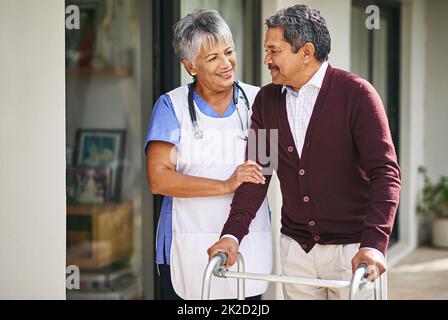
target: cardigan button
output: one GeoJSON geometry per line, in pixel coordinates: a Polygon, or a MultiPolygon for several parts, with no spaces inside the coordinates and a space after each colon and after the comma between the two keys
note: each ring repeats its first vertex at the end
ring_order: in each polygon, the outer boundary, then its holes
{"type": "Polygon", "coordinates": [[[310,220],[308,224],[310,224],[308,225],[312,227],[316,225],[316,222],[312,220],[311,221],[310,220]]]}
{"type": "Polygon", "coordinates": [[[315,237],[313,238],[316,242],[320,240],[320,236],[316,235],[317,236],[313,236],[315,237]]]}
{"type": "Polygon", "coordinates": [[[301,246],[305,251],[307,249],[307,245],[305,244],[301,244],[301,246]]]}
{"type": "Polygon", "coordinates": [[[288,146],[288,149],[287,149],[289,153],[291,153],[295,150],[294,149],[292,146],[288,146]]]}
{"type": "Polygon", "coordinates": [[[303,199],[304,202],[307,203],[311,200],[310,199],[308,196],[304,196],[303,199]]]}
{"type": "Polygon", "coordinates": [[[305,170],[304,169],[300,169],[299,171],[299,175],[302,176],[306,175],[305,174],[305,170]]]}

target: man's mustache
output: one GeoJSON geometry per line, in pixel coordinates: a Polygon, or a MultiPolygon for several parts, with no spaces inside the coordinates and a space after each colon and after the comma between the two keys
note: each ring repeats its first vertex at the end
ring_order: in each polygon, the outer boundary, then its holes
{"type": "Polygon", "coordinates": [[[268,64],[268,68],[269,70],[276,69],[280,69],[278,67],[272,64],[268,64]]]}

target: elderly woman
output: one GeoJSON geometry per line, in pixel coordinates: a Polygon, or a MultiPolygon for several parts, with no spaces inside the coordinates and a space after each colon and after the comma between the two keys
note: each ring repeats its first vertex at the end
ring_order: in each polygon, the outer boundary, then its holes
{"type": "MultiPolygon", "coordinates": [[[[163,299],[200,299],[203,273],[208,262],[207,248],[219,239],[222,227],[227,218],[234,192],[243,183],[265,184],[265,179],[261,172],[261,167],[254,162],[244,160],[252,104],[259,88],[235,80],[237,61],[231,31],[221,16],[215,11],[202,9],[193,12],[176,23],[174,27],[173,46],[183,65],[194,79],[192,83],[175,89],[161,96],[155,104],[149,125],[145,147],[147,158],[147,175],[152,193],[164,195],[157,235],[156,260],[160,271],[163,299]]],[[[241,244],[240,250],[245,258],[247,272],[271,273],[272,255],[270,227],[270,214],[266,198],[251,225],[248,235],[241,244]]],[[[236,280],[214,278],[212,288],[211,297],[215,299],[236,299],[236,280]]],[[[246,297],[257,297],[266,291],[267,283],[258,281],[246,281],[246,297]]]]}

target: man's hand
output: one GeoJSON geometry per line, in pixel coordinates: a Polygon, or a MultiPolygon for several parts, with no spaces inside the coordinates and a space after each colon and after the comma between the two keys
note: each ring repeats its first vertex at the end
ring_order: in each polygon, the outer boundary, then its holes
{"type": "Polygon", "coordinates": [[[352,271],[355,272],[356,268],[361,264],[366,264],[367,266],[368,277],[368,281],[373,281],[383,273],[386,271],[386,263],[384,257],[378,252],[369,248],[360,248],[358,252],[352,260],[352,271]]]}
{"type": "Polygon", "coordinates": [[[236,261],[237,251],[238,253],[239,246],[238,242],[234,239],[229,237],[223,237],[222,239],[217,242],[211,247],[207,250],[207,252],[209,256],[209,261],[216,253],[220,252],[227,253],[228,257],[228,258],[225,265],[226,268],[230,268],[236,261]]]}

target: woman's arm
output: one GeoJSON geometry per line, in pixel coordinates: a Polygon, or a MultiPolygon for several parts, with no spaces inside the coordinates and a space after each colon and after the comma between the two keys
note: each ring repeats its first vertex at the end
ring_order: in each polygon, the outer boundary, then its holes
{"type": "Polygon", "coordinates": [[[225,181],[191,176],[176,172],[176,155],[177,151],[173,144],[160,141],[151,141],[147,149],[147,178],[152,193],[182,198],[214,196],[233,193],[242,183],[247,182],[264,184],[264,178],[261,172],[261,167],[256,163],[249,161],[237,167],[231,177],[225,181]]]}

